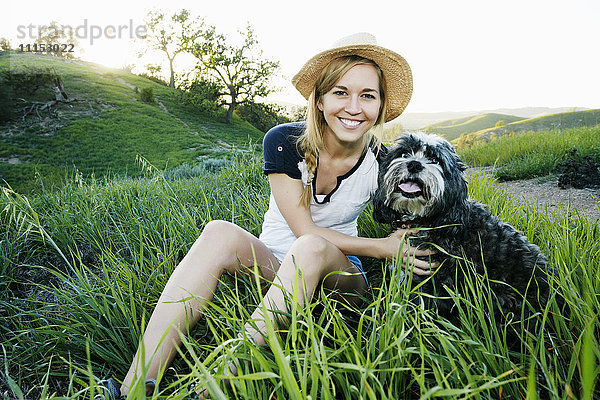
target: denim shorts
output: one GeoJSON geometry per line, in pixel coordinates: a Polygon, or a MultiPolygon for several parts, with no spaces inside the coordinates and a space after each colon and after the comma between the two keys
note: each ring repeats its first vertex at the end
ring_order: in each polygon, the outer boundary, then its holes
{"type": "Polygon", "coordinates": [[[363,269],[362,263],[358,257],[356,256],[348,255],[347,258],[358,268],[361,273],[367,284],[368,285],[369,283],[365,273],[363,269]]]}

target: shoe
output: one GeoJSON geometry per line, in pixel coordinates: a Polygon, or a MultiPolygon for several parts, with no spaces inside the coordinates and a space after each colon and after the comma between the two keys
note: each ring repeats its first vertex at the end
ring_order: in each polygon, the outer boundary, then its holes
{"type": "Polygon", "coordinates": [[[158,389],[157,382],[155,379],[149,379],[145,381],[146,396],[152,396],[157,390],[158,389]]]}
{"type": "Polygon", "coordinates": [[[113,378],[97,381],[97,386],[98,394],[94,395],[94,400],[120,400],[125,399],[125,396],[121,395],[120,390],[117,383],[113,378]]]}

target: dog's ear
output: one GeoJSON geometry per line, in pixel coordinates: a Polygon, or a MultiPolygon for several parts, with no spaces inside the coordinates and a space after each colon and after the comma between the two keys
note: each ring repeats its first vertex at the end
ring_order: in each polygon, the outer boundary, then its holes
{"type": "Polygon", "coordinates": [[[385,204],[386,196],[384,188],[384,176],[390,162],[394,157],[395,153],[397,150],[397,145],[384,154],[380,160],[378,176],[378,187],[373,197],[373,217],[376,222],[387,224],[391,223],[394,219],[392,212],[385,204]]]}
{"type": "Polygon", "coordinates": [[[375,193],[373,200],[373,217],[376,222],[382,223],[389,224],[394,221],[395,217],[393,211],[385,204],[385,200],[386,196],[381,181],[379,186],[375,193]]]}
{"type": "Polygon", "coordinates": [[[462,173],[466,169],[466,165],[462,161],[458,155],[455,149],[450,142],[444,140],[440,145],[442,150],[441,152],[444,163],[450,167],[455,168],[462,173]]]}

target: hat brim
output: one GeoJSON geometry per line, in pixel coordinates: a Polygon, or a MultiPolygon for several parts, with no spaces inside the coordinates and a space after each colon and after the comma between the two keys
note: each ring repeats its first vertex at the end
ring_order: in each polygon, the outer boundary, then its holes
{"type": "Polygon", "coordinates": [[[324,51],[311,58],[292,79],[292,83],[303,96],[308,99],[315,86],[317,78],[323,69],[334,59],[345,56],[356,55],[369,59],[376,63],[382,71],[386,82],[386,103],[387,109],[385,121],[389,121],[399,116],[404,110],[408,104],[412,95],[413,85],[412,73],[410,67],[404,58],[391,50],[372,44],[350,45],[324,51]]]}

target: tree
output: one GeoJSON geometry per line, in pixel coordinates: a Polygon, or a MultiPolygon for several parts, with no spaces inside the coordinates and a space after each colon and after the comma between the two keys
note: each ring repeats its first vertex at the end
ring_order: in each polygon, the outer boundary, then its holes
{"type": "Polygon", "coordinates": [[[220,92],[222,94],[222,86],[217,82],[206,80],[201,77],[190,78],[191,73],[188,76],[183,78],[179,87],[181,89],[179,92],[179,99],[182,103],[193,107],[202,113],[214,117],[220,114],[222,110],[219,105],[220,92]]]}
{"type": "Polygon", "coordinates": [[[57,21],[52,21],[49,26],[42,26],[39,30],[39,35],[35,42],[40,53],[48,54],[53,56],[71,59],[75,58],[74,53],[72,50],[77,48],[79,43],[72,28],[61,25],[57,21]],[[74,45],[71,47],[64,47],[65,44],[74,45]]]}
{"type": "Polygon", "coordinates": [[[12,47],[9,39],[7,39],[3,37],[4,38],[0,38],[0,51],[10,51],[12,47]]]}
{"type": "MultiPolygon", "coordinates": [[[[193,43],[203,33],[204,21],[201,17],[192,18],[188,10],[183,9],[170,17],[165,16],[165,13],[161,11],[152,11],[147,14],[146,19],[146,23],[147,33],[143,40],[149,45],[149,49],[161,51],[165,53],[169,62],[170,73],[169,86],[175,88],[175,83],[174,60],[177,55],[186,50],[190,42],[193,43]]],[[[139,56],[141,57],[144,53],[143,51],[139,56]]]]}
{"type": "Polygon", "coordinates": [[[215,27],[211,26],[204,30],[203,35],[196,41],[190,44],[188,49],[198,60],[197,68],[199,75],[219,82],[225,89],[221,96],[227,98],[222,103],[228,106],[226,117],[226,123],[232,123],[234,111],[238,105],[254,101],[258,96],[263,97],[272,92],[273,88],[269,86],[270,78],[279,66],[279,62],[263,59],[252,29],[249,24],[244,32],[240,32],[244,37],[243,44],[238,47],[227,44],[224,36],[216,33],[215,27]]]}
{"type": "Polygon", "coordinates": [[[393,123],[389,123],[385,125],[384,132],[382,139],[383,143],[393,143],[404,131],[402,124],[398,122],[393,123]]]}
{"type": "Polygon", "coordinates": [[[145,67],[151,77],[158,78],[162,69],[162,66],[158,64],[147,64],[145,67]]]}

